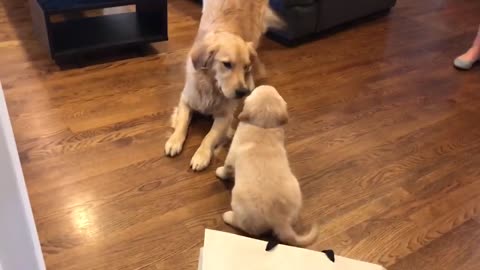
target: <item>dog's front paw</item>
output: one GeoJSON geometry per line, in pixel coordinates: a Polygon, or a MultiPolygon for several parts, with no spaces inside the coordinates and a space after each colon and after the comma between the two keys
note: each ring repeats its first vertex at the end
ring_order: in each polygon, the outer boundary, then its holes
{"type": "Polygon", "coordinates": [[[200,171],[204,169],[209,165],[212,155],[212,151],[208,149],[207,150],[205,149],[199,148],[195,153],[191,160],[190,167],[195,171],[200,171]]]}
{"type": "Polygon", "coordinates": [[[185,139],[179,136],[172,135],[168,140],[165,145],[165,154],[170,157],[173,157],[177,155],[182,151],[184,140],[185,139]]]}

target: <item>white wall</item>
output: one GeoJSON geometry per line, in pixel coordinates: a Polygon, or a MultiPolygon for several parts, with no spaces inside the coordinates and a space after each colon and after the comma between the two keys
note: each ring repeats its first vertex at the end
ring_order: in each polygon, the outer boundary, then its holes
{"type": "Polygon", "coordinates": [[[0,269],[7,270],[44,270],[45,266],[28,196],[12,130],[3,92],[0,84],[0,269]]]}

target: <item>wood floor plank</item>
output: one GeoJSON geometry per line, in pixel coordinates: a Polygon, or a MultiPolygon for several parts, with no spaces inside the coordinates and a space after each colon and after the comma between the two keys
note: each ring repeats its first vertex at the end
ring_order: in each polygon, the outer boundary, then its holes
{"type": "MultiPolygon", "coordinates": [[[[477,181],[480,171],[480,161],[477,157],[473,162],[468,162],[468,157],[473,153],[465,152],[464,163],[456,166],[449,164],[437,167],[434,171],[414,181],[418,183],[435,179],[435,181],[444,183],[435,188],[427,185],[421,185],[408,188],[411,196],[397,205],[347,230],[317,243],[323,248],[332,246],[344,254],[363,259],[376,261],[387,266],[404,256],[416,252],[416,250],[447,233],[471,219],[478,216],[480,210],[480,206],[478,198],[480,189],[477,181]],[[381,253],[377,251],[378,244],[384,248],[381,253]]],[[[478,144],[475,151],[479,151],[478,144]]]]}
{"type": "Polygon", "coordinates": [[[394,270],[405,269],[431,269],[448,270],[452,269],[465,270],[472,270],[477,268],[477,263],[480,258],[480,253],[478,250],[478,244],[480,240],[478,225],[475,221],[468,221],[432,242],[416,252],[400,260],[388,269],[394,270]],[[448,250],[443,247],[449,247],[448,250]]]}

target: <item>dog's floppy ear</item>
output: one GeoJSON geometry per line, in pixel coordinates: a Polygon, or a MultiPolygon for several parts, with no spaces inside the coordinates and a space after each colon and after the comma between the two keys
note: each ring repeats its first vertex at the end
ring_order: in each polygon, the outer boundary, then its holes
{"type": "Polygon", "coordinates": [[[202,69],[209,69],[211,66],[213,62],[214,57],[217,51],[217,47],[213,42],[211,39],[206,39],[194,45],[190,54],[194,68],[197,70],[202,69]]]}
{"type": "Polygon", "coordinates": [[[247,45],[249,49],[251,64],[252,62],[252,68],[255,79],[265,79],[266,77],[266,70],[264,65],[260,60],[257,53],[254,45],[253,42],[247,42],[247,45]]]}

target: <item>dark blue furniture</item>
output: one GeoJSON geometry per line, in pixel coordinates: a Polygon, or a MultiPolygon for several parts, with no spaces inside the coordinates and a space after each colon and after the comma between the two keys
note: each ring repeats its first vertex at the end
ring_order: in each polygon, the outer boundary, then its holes
{"type": "Polygon", "coordinates": [[[269,32],[269,36],[287,45],[296,45],[335,28],[370,16],[387,12],[396,4],[396,0],[269,0],[271,7],[284,19],[287,24],[286,30],[269,32]]]}
{"type": "Polygon", "coordinates": [[[62,60],[83,53],[123,46],[139,45],[154,42],[168,40],[167,0],[29,0],[34,28],[42,41],[48,48],[51,56],[56,60],[62,60]],[[52,15],[96,9],[120,6],[136,5],[136,12],[95,17],[87,17],[59,22],[51,22],[52,15]]]}

